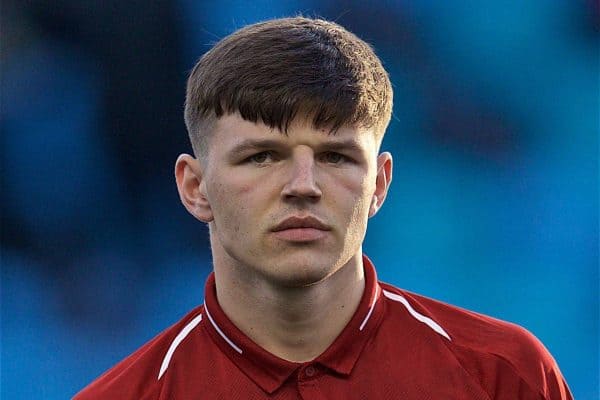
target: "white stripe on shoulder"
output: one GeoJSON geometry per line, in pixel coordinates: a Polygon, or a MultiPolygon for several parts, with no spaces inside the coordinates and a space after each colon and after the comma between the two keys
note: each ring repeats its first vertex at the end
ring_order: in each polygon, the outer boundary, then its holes
{"type": "Polygon", "coordinates": [[[384,295],[388,298],[395,301],[399,302],[404,305],[410,314],[416,319],[421,322],[426,324],[432,329],[439,334],[445,337],[449,340],[451,340],[450,336],[447,333],[441,326],[430,318],[416,311],[404,297],[398,294],[385,290],[383,290],[384,295]]]}
{"type": "Polygon", "coordinates": [[[158,381],[165,372],[168,367],[174,352],[178,346],[193,329],[201,322],[202,318],[202,314],[199,314],[186,325],[179,333],[175,338],[171,344],[163,360],[158,376],[158,381]]]}

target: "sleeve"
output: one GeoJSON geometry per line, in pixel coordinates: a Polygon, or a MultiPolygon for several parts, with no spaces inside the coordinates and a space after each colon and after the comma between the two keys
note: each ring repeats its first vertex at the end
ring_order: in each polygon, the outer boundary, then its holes
{"type": "Polygon", "coordinates": [[[505,324],[503,341],[488,337],[488,346],[484,349],[480,348],[474,349],[469,346],[457,346],[455,355],[464,369],[477,381],[493,400],[573,400],[572,394],[556,362],[549,352],[538,339],[524,328],[511,324],[505,324]]]}
{"type": "MultiPolygon", "coordinates": [[[[498,358],[503,365],[502,369],[505,375],[513,374],[519,381],[521,390],[517,396],[511,398],[522,400],[573,400],[570,390],[556,362],[550,353],[538,338],[524,328],[513,325],[514,329],[508,336],[509,342],[507,349],[495,352],[494,356],[498,358]]],[[[500,391],[510,391],[510,388],[502,387],[500,391]]],[[[508,400],[511,396],[499,398],[508,400]]]]}
{"type": "Polygon", "coordinates": [[[550,353],[538,338],[524,328],[519,327],[515,340],[519,340],[523,343],[517,347],[522,349],[521,356],[516,357],[514,364],[514,368],[519,371],[524,380],[530,383],[534,389],[540,393],[542,399],[547,400],[572,400],[573,398],[569,388],[555,360],[550,353]]]}

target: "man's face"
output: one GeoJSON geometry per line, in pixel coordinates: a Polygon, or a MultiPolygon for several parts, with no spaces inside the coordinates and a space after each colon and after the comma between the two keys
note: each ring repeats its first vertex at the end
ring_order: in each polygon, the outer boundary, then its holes
{"type": "Polygon", "coordinates": [[[223,116],[217,121],[206,157],[201,164],[202,173],[200,191],[207,201],[207,214],[202,216],[210,225],[213,254],[231,265],[283,286],[296,287],[315,283],[329,276],[355,257],[359,257],[369,217],[375,213],[383,201],[391,173],[391,157],[387,153],[377,156],[378,142],[373,132],[343,126],[333,135],[327,130],[315,130],[307,119],[297,119],[290,126],[287,136],[263,124],[245,121],[237,114],[223,116]],[[379,175],[388,173],[388,179],[379,175]]]}

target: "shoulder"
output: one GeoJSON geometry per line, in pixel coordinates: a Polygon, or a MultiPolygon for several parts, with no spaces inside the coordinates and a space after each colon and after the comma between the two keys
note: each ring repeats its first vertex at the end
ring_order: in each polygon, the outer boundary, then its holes
{"type": "Polygon", "coordinates": [[[568,388],[554,359],[538,338],[521,326],[445,303],[440,301],[399,289],[389,284],[380,283],[391,313],[405,312],[399,308],[404,308],[416,318],[445,338],[444,343],[465,370],[477,380],[489,383],[493,376],[502,375],[504,380],[508,374],[514,379],[529,387],[532,391],[540,394],[542,399],[569,399],[568,388]]]}
{"type": "Polygon", "coordinates": [[[134,398],[142,400],[156,399],[160,391],[161,377],[167,369],[176,349],[181,343],[200,322],[202,318],[203,307],[197,307],[176,323],[162,332],[110,369],[104,373],[75,396],[73,400],[112,399],[130,399],[134,398]]]}
{"type": "Polygon", "coordinates": [[[521,358],[525,355],[547,359],[548,352],[535,336],[521,326],[439,301],[382,283],[381,285],[385,296],[393,302],[402,303],[403,308],[407,309],[423,316],[435,323],[445,334],[453,346],[467,347],[479,352],[496,354],[509,359],[521,358]]]}

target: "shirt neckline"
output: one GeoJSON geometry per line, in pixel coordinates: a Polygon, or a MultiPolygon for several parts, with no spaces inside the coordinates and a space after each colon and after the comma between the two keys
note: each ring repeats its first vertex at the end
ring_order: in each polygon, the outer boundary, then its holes
{"type": "Polygon", "coordinates": [[[204,312],[207,317],[208,323],[202,325],[214,342],[227,357],[244,373],[267,393],[273,393],[298,369],[304,365],[311,364],[318,364],[339,374],[348,376],[352,370],[370,337],[374,334],[382,320],[383,312],[382,290],[378,283],[375,269],[371,261],[363,254],[363,261],[365,281],[365,288],[361,299],[354,315],[331,345],[319,356],[312,361],[304,363],[290,362],[274,355],[257,345],[231,322],[218,304],[214,273],[210,274],[206,282],[204,312]]]}

